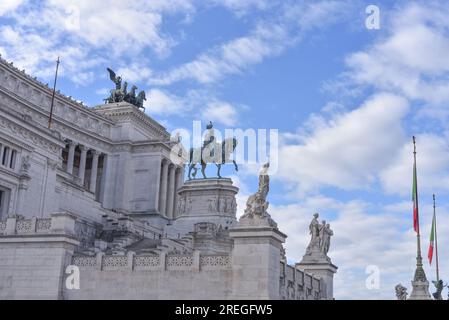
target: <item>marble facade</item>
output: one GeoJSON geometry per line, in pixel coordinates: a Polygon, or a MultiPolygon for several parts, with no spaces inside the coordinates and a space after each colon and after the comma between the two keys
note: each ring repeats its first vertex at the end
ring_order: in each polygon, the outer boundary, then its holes
{"type": "Polygon", "coordinates": [[[275,224],[261,226],[239,222],[236,216],[238,188],[228,179],[203,179],[184,181],[184,166],[171,161],[170,153],[174,144],[165,128],[149,116],[126,102],[108,104],[90,108],[60,93],[56,94],[52,127],[48,130],[48,122],[52,90],[0,58],[0,299],[281,299],[332,299],[333,273],[323,273],[321,267],[307,266],[307,272],[299,264],[289,266],[283,254],[283,243],[286,237],[275,224]],[[68,289],[66,283],[66,266],[77,266],[80,271],[80,289],[68,289]]]}

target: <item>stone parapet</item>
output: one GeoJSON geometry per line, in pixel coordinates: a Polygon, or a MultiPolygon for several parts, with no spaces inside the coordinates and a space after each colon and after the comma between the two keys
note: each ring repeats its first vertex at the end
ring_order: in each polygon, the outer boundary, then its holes
{"type": "Polygon", "coordinates": [[[323,284],[319,278],[305,272],[298,267],[289,265],[282,260],[280,263],[280,299],[285,300],[316,300],[323,299],[324,294],[323,291],[323,284]]]}
{"type": "Polygon", "coordinates": [[[30,219],[25,219],[19,216],[10,217],[0,222],[0,237],[5,236],[23,235],[44,234],[60,234],[72,236],[75,235],[75,222],[76,218],[72,215],[68,213],[56,213],[51,215],[51,218],[40,218],[34,217],[30,219]]]}
{"type": "Polygon", "coordinates": [[[231,259],[229,255],[201,255],[199,251],[196,251],[191,254],[167,254],[163,252],[159,254],[148,254],[136,255],[131,252],[121,255],[106,255],[99,253],[95,256],[85,256],[75,255],[72,259],[72,264],[79,267],[82,270],[90,269],[94,270],[111,271],[166,271],[203,271],[231,269],[231,259]]]}
{"type": "Polygon", "coordinates": [[[320,299],[325,299],[330,300],[334,298],[333,293],[333,279],[334,275],[337,271],[338,268],[330,262],[326,261],[310,263],[302,261],[302,262],[295,265],[296,268],[308,273],[312,275],[316,278],[320,280],[320,290],[321,292],[320,299]]]}

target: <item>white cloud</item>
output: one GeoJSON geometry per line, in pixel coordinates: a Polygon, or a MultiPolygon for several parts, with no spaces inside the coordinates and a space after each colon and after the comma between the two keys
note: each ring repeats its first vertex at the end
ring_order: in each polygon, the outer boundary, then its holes
{"type": "MultiPolygon", "coordinates": [[[[162,31],[164,17],[170,15],[189,15],[196,11],[190,1],[173,0],[167,1],[146,1],[140,0],[130,3],[114,0],[97,1],[79,0],[48,0],[39,3],[28,2],[23,10],[15,10],[19,6],[12,6],[15,2],[9,1],[2,5],[9,8],[9,18],[13,21],[8,25],[0,26],[0,51],[5,58],[12,61],[21,68],[25,68],[29,73],[39,77],[50,78],[54,71],[54,62],[57,56],[61,56],[61,75],[80,85],[90,84],[95,78],[94,68],[104,63],[123,65],[132,56],[133,61],[139,57],[145,49],[151,49],[158,57],[166,57],[177,42],[168,34],[162,31]]],[[[142,65],[130,64],[130,66],[121,70],[133,80],[145,79],[152,75],[150,68],[142,65]]]]}
{"type": "MultiPolygon", "coordinates": [[[[272,216],[278,224],[281,231],[289,235],[286,242],[287,256],[291,263],[299,262],[304,254],[310,239],[308,232],[308,225],[312,218],[312,214],[316,211],[320,213],[320,219],[324,219],[329,222],[334,233],[329,254],[332,260],[339,268],[334,279],[334,292],[337,299],[395,299],[394,286],[400,282],[411,290],[410,282],[413,278],[416,261],[416,236],[412,229],[411,200],[408,205],[407,211],[399,213],[380,210],[374,214],[378,209],[367,203],[355,200],[343,202],[321,196],[319,197],[309,197],[302,203],[277,206],[272,204],[269,209],[272,216]],[[369,290],[366,286],[365,282],[368,276],[365,269],[372,264],[380,269],[380,289],[369,290]]],[[[423,232],[422,243],[422,252],[426,271],[429,281],[435,279],[433,267],[429,267],[426,257],[431,216],[422,214],[421,228],[423,232]]],[[[440,242],[445,244],[449,239],[447,235],[449,214],[443,207],[438,214],[442,222],[439,226],[440,242]]],[[[447,249],[440,257],[441,261],[446,261],[449,257],[447,249]]],[[[421,205],[422,212],[428,212],[431,208],[428,204],[421,205]]],[[[445,267],[443,279],[447,279],[449,275],[445,267]]]]}
{"type": "Polygon", "coordinates": [[[152,74],[152,70],[148,67],[142,64],[132,63],[131,65],[124,67],[119,68],[116,72],[119,76],[120,74],[122,78],[127,80],[129,85],[133,84],[137,85],[144,80],[149,78],[152,74]]]}
{"type": "Polygon", "coordinates": [[[151,89],[147,94],[147,100],[145,103],[146,110],[151,114],[162,114],[166,115],[175,114],[184,114],[184,111],[189,109],[191,107],[183,99],[168,92],[163,90],[157,89],[151,89]]]}
{"type": "Polygon", "coordinates": [[[189,79],[193,79],[201,83],[209,83],[217,81],[226,75],[239,73],[246,69],[248,66],[259,63],[265,58],[277,54],[283,50],[287,44],[288,37],[284,29],[280,26],[270,26],[270,31],[261,26],[254,32],[248,36],[236,39],[215,48],[206,53],[204,53],[194,60],[178,67],[149,82],[160,85],[167,85],[182,80],[189,79]]]}
{"type": "MultiPolygon", "coordinates": [[[[183,117],[193,110],[202,110],[193,114],[205,121],[211,121],[225,125],[230,126],[237,124],[239,115],[235,105],[229,102],[224,101],[218,98],[206,91],[196,90],[190,90],[184,96],[175,95],[167,90],[156,88],[147,91],[147,100],[145,103],[145,107],[148,113],[167,116],[172,115],[183,117]]],[[[245,106],[239,105],[240,109],[246,109],[245,106]]]]}
{"type": "Polygon", "coordinates": [[[57,33],[67,33],[77,37],[91,46],[107,50],[111,53],[123,53],[123,51],[138,53],[144,48],[149,47],[159,55],[167,54],[174,43],[170,36],[163,34],[161,27],[163,20],[163,14],[170,14],[179,13],[184,14],[191,13],[194,9],[190,1],[171,0],[167,1],[149,1],[138,0],[130,3],[114,0],[97,1],[81,0],[48,0],[44,5],[24,16],[20,13],[19,25],[30,27],[43,27],[57,33]],[[35,20],[38,15],[41,19],[35,20]]]}
{"type": "Polygon", "coordinates": [[[168,85],[178,81],[192,79],[202,84],[213,83],[228,75],[239,74],[245,71],[250,67],[262,62],[266,59],[280,54],[300,40],[304,31],[329,25],[335,21],[335,17],[346,8],[345,2],[327,1],[321,1],[313,4],[290,4],[284,13],[280,13],[278,20],[262,20],[257,25],[248,35],[234,39],[211,49],[201,54],[193,60],[162,74],[157,78],[151,80],[150,83],[160,85],[168,85]]]}
{"type": "MultiPolygon", "coordinates": [[[[449,143],[447,137],[431,134],[419,134],[417,137],[417,165],[419,186],[419,190],[428,194],[435,191],[444,192],[449,191],[449,143]]],[[[411,194],[411,188],[413,161],[413,146],[411,140],[401,146],[400,151],[392,164],[382,171],[380,175],[383,187],[389,193],[395,193],[406,196],[411,194]]]]}
{"type": "Polygon", "coordinates": [[[236,108],[232,105],[228,103],[219,101],[210,102],[204,110],[202,115],[203,119],[223,124],[227,126],[232,126],[236,124],[238,116],[236,108]]]}
{"type": "Polygon", "coordinates": [[[239,17],[243,16],[250,12],[254,9],[259,10],[266,10],[272,7],[276,4],[276,1],[270,0],[272,1],[264,0],[247,0],[243,1],[239,0],[211,0],[210,2],[214,5],[218,5],[223,6],[228,9],[235,13],[239,17]]]}
{"type": "Polygon", "coordinates": [[[9,12],[14,10],[24,3],[25,0],[2,0],[0,3],[0,16],[1,16],[9,12]]]}
{"type": "Polygon", "coordinates": [[[433,104],[441,104],[449,101],[449,82],[447,76],[449,69],[449,62],[442,53],[449,51],[449,23],[446,18],[449,14],[449,9],[446,4],[440,4],[435,1],[427,5],[411,4],[396,11],[386,38],[382,38],[366,50],[354,53],[347,58],[347,64],[350,70],[346,75],[349,81],[356,85],[368,85],[381,90],[386,90],[402,94],[411,99],[423,100],[433,104]]]}
{"type": "Polygon", "coordinates": [[[56,40],[51,36],[46,37],[38,34],[26,32],[16,31],[10,26],[4,26],[0,28],[0,39],[5,39],[4,43],[0,42],[0,52],[5,58],[13,61],[16,66],[26,70],[28,74],[35,76],[46,78],[51,78],[54,74],[55,66],[57,57],[61,56],[61,62],[60,75],[68,78],[76,84],[82,84],[93,80],[94,74],[90,69],[103,61],[99,58],[92,58],[88,57],[88,52],[79,48],[68,45],[55,46],[56,40]]]}
{"type": "Polygon", "coordinates": [[[280,165],[278,177],[299,187],[300,192],[310,191],[323,186],[332,186],[345,189],[363,188],[376,181],[379,170],[383,169],[393,161],[399,147],[404,142],[404,131],[401,125],[401,121],[408,111],[407,101],[397,96],[386,94],[378,94],[365,102],[360,108],[346,113],[335,113],[329,121],[319,116],[312,117],[312,132],[300,134],[296,137],[300,142],[281,146],[279,153],[280,165]]]}

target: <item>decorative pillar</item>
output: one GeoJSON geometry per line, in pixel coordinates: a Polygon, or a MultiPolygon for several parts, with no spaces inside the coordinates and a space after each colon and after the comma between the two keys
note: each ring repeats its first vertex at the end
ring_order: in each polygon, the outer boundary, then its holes
{"type": "Polygon", "coordinates": [[[75,148],[76,146],[74,142],[73,141],[69,141],[69,148],[67,166],[67,173],[72,174],[73,174],[74,159],[75,153],[75,148]]]}
{"type": "Polygon", "coordinates": [[[99,151],[94,150],[93,152],[93,156],[91,172],[90,183],[90,191],[95,194],[96,192],[97,181],[98,165],[100,153],[99,151]]]}
{"type": "Polygon", "coordinates": [[[174,201],[173,218],[176,218],[178,214],[177,210],[178,206],[178,198],[179,198],[178,194],[178,190],[182,185],[182,168],[178,168],[176,169],[175,180],[175,188],[174,201]]]}
{"type": "Polygon", "coordinates": [[[321,291],[321,299],[330,300],[334,299],[333,290],[333,278],[338,269],[335,265],[328,261],[318,262],[305,262],[303,261],[294,265],[296,268],[306,273],[311,274],[320,279],[321,291]]]}
{"type": "Polygon", "coordinates": [[[269,177],[267,173],[269,164],[263,166],[259,175],[259,187],[257,192],[249,197],[247,203],[247,208],[236,226],[230,229],[229,236],[235,241],[232,250],[232,288],[231,299],[268,300],[281,299],[280,291],[281,259],[283,255],[283,244],[288,237],[279,230],[276,223],[271,217],[267,210],[269,204],[266,200],[269,188],[269,177]]]}
{"type": "Polygon", "coordinates": [[[107,188],[106,188],[111,178],[110,179],[111,174],[109,173],[111,164],[110,162],[111,160],[108,154],[103,154],[101,177],[100,179],[99,192],[98,200],[101,202],[104,207],[108,208],[112,208],[111,204],[111,200],[109,196],[106,200],[105,198],[107,195],[107,188]]]}
{"type": "Polygon", "coordinates": [[[167,212],[166,216],[171,219],[173,219],[174,199],[175,191],[176,193],[175,186],[175,176],[176,168],[172,163],[169,168],[169,180],[168,178],[169,183],[168,187],[167,204],[167,212]]]}
{"type": "Polygon", "coordinates": [[[81,151],[80,164],[78,176],[80,180],[80,184],[83,185],[84,185],[85,177],[85,169],[86,165],[87,153],[88,149],[84,146],[81,145],[79,146],[81,151]]]}
{"type": "Polygon", "coordinates": [[[20,172],[20,176],[18,189],[17,194],[17,201],[15,210],[17,215],[24,215],[23,208],[25,204],[26,199],[25,199],[28,188],[28,183],[31,179],[30,174],[29,176],[30,160],[30,156],[25,154],[22,158],[22,162],[20,172]]]}
{"type": "Polygon", "coordinates": [[[164,159],[162,162],[161,183],[159,196],[160,194],[159,203],[159,210],[160,214],[165,215],[166,213],[166,209],[167,189],[168,165],[167,160],[164,159]]]}
{"type": "Polygon", "coordinates": [[[230,229],[230,236],[234,241],[234,245],[232,251],[232,288],[231,299],[239,300],[243,299],[258,300],[275,300],[279,299],[280,283],[279,279],[280,273],[280,261],[283,244],[287,236],[269,223],[265,223],[256,217],[247,223],[242,223],[242,219],[237,227],[230,229]]]}

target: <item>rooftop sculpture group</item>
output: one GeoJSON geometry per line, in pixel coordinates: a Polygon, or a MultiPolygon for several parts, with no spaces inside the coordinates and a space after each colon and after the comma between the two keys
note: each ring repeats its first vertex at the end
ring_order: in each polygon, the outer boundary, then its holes
{"type": "Polygon", "coordinates": [[[306,251],[306,255],[304,257],[305,261],[309,260],[326,261],[330,262],[330,258],[327,256],[330,246],[330,242],[333,232],[330,228],[330,224],[328,224],[324,219],[320,225],[319,220],[318,222],[319,214],[315,213],[311,222],[309,226],[309,232],[311,236],[311,239],[306,251]]]}
{"type": "Polygon", "coordinates": [[[111,90],[109,98],[105,99],[105,103],[112,103],[127,102],[137,107],[137,108],[145,110],[143,105],[146,100],[146,96],[145,91],[141,91],[137,94],[136,94],[138,87],[134,85],[132,86],[130,91],[128,93],[128,84],[126,81],[122,83],[122,76],[117,76],[115,72],[109,68],[107,68],[111,80],[115,85],[115,89],[111,90]]]}

